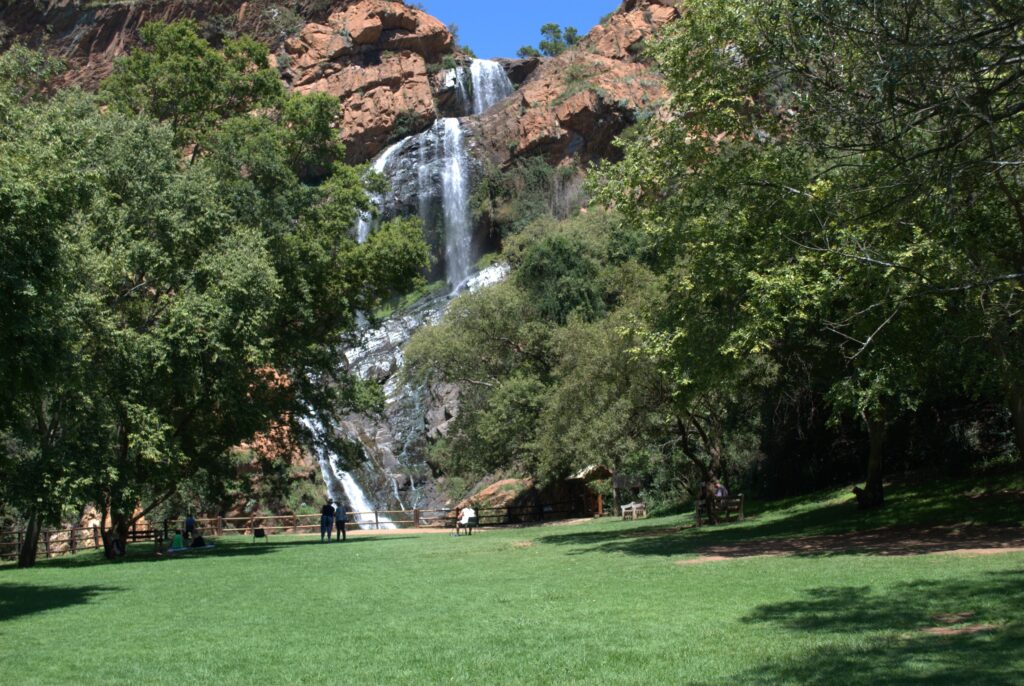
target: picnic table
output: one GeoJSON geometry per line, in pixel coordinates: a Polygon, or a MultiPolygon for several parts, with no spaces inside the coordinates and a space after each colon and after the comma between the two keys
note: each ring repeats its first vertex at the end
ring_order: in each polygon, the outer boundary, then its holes
{"type": "Polygon", "coordinates": [[[637,502],[632,502],[625,505],[621,506],[621,515],[623,520],[629,519],[634,520],[647,517],[646,507],[645,503],[637,502]]]}
{"type": "Polygon", "coordinates": [[[736,496],[729,496],[718,498],[698,498],[695,513],[697,527],[701,526],[705,520],[709,520],[713,523],[717,523],[722,516],[727,522],[731,515],[736,515],[737,521],[744,521],[744,496],[740,494],[736,496]]]}

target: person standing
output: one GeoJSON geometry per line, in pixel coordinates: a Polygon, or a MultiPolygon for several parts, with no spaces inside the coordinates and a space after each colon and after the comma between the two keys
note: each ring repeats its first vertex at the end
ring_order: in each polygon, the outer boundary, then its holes
{"type": "Polygon", "coordinates": [[[329,498],[321,509],[321,515],[320,528],[321,542],[325,541],[330,542],[335,513],[335,509],[333,505],[334,501],[329,498]]]}
{"type": "Polygon", "coordinates": [[[184,536],[185,540],[190,540],[195,536],[196,530],[196,521],[192,513],[189,511],[184,521],[184,536]]]}
{"type": "Polygon", "coordinates": [[[335,526],[337,531],[336,540],[344,541],[347,540],[346,533],[346,526],[350,509],[347,503],[337,503],[335,510],[335,526]]]}

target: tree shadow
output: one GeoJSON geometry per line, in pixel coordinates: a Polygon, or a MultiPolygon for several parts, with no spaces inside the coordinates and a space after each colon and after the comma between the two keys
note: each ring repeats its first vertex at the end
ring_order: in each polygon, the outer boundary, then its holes
{"type": "Polygon", "coordinates": [[[853,686],[873,684],[1021,684],[1024,655],[1020,649],[1024,636],[1024,627],[1019,618],[1024,606],[1024,570],[987,573],[975,579],[948,581],[921,581],[901,584],[884,591],[875,591],[869,586],[808,589],[803,599],[759,606],[745,618],[745,622],[769,624],[790,632],[808,632],[866,639],[865,648],[841,651],[834,645],[792,658],[771,662],[738,677],[738,682],[762,684],[793,683],[807,684],[841,683],[853,686]]]}
{"type": "MultiPolygon", "coordinates": [[[[35,568],[62,569],[74,569],[97,566],[143,563],[198,561],[207,558],[258,557],[301,546],[328,545],[316,539],[284,540],[263,540],[253,542],[245,537],[232,537],[240,540],[209,539],[215,544],[213,548],[183,551],[169,554],[155,551],[150,544],[130,544],[124,557],[112,562],[104,558],[101,551],[96,550],[39,561],[35,568]]],[[[343,542],[333,542],[329,544],[342,547],[355,543],[379,542],[414,538],[414,536],[388,535],[372,536],[352,536],[343,542]]],[[[27,570],[19,570],[13,565],[0,567],[0,573],[7,572],[23,573],[27,570]]]]}
{"type": "Polygon", "coordinates": [[[774,538],[822,533],[835,529],[844,530],[851,527],[850,517],[855,514],[854,506],[846,503],[837,503],[783,517],[761,520],[756,516],[748,517],[744,523],[725,523],[697,528],[689,517],[676,528],[653,525],[630,526],[600,531],[588,531],[545,535],[537,540],[542,543],[581,547],[574,554],[596,551],[639,555],[672,556],[696,553],[709,546],[731,544],[753,539],[774,538]]]}
{"type": "Polygon", "coordinates": [[[949,487],[931,494],[894,490],[886,507],[868,512],[859,511],[852,499],[809,507],[805,500],[752,506],[752,514],[744,523],[727,523],[696,528],[688,516],[680,526],[632,525],[611,529],[553,534],[540,537],[539,542],[580,548],[570,553],[605,552],[668,557],[706,552],[727,557],[740,557],[759,554],[820,555],[862,554],[911,554],[957,549],[1009,547],[1024,544],[1024,498],[1012,493],[972,497],[965,495],[963,490],[949,487]]]}
{"type": "Polygon", "coordinates": [[[59,586],[40,586],[25,584],[0,584],[0,622],[12,620],[26,615],[88,603],[95,597],[122,590],[114,587],[96,586],[65,587],[59,586]]]}

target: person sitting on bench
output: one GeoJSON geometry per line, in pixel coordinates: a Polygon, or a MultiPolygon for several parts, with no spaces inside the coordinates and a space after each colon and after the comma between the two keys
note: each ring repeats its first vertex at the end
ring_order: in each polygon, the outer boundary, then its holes
{"type": "Polygon", "coordinates": [[[470,536],[471,535],[473,526],[477,525],[477,516],[474,508],[470,505],[462,509],[461,514],[456,523],[456,535],[459,535],[460,529],[465,528],[470,536]]]}

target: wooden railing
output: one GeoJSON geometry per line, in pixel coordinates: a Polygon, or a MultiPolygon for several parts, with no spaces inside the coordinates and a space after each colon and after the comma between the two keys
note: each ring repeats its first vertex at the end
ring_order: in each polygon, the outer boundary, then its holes
{"type": "MultiPolygon", "coordinates": [[[[268,534],[316,535],[320,529],[320,514],[315,513],[298,515],[256,515],[233,517],[214,517],[196,518],[196,529],[205,536],[252,536],[254,528],[261,528],[268,534]]],[[[380,530],[389,523],[398,528],[435,528],[454,527],[456,510],[449,508],[444,509],[380,510],[349,513],[349,527],[365,527],[371,530],[380,530]]],[[[580,509],[568,503],[475,508],[480,526],[489,527],[544,522],[581,514],[580,509]]],[[[99,527],[75,527],[60,529],[43,529],[40,534],[40,553],[45,559],[103,547],[99,527]]],[[[184,529],[183,521],[164,521],[160,526],[134,526],[129,534],[129,542],[152,539],[155,543],[171,540],[176,529],[184,529]]],[[[0,560],[16,559],[24,538],[24,531],[0,532],[0,560]]]]}

